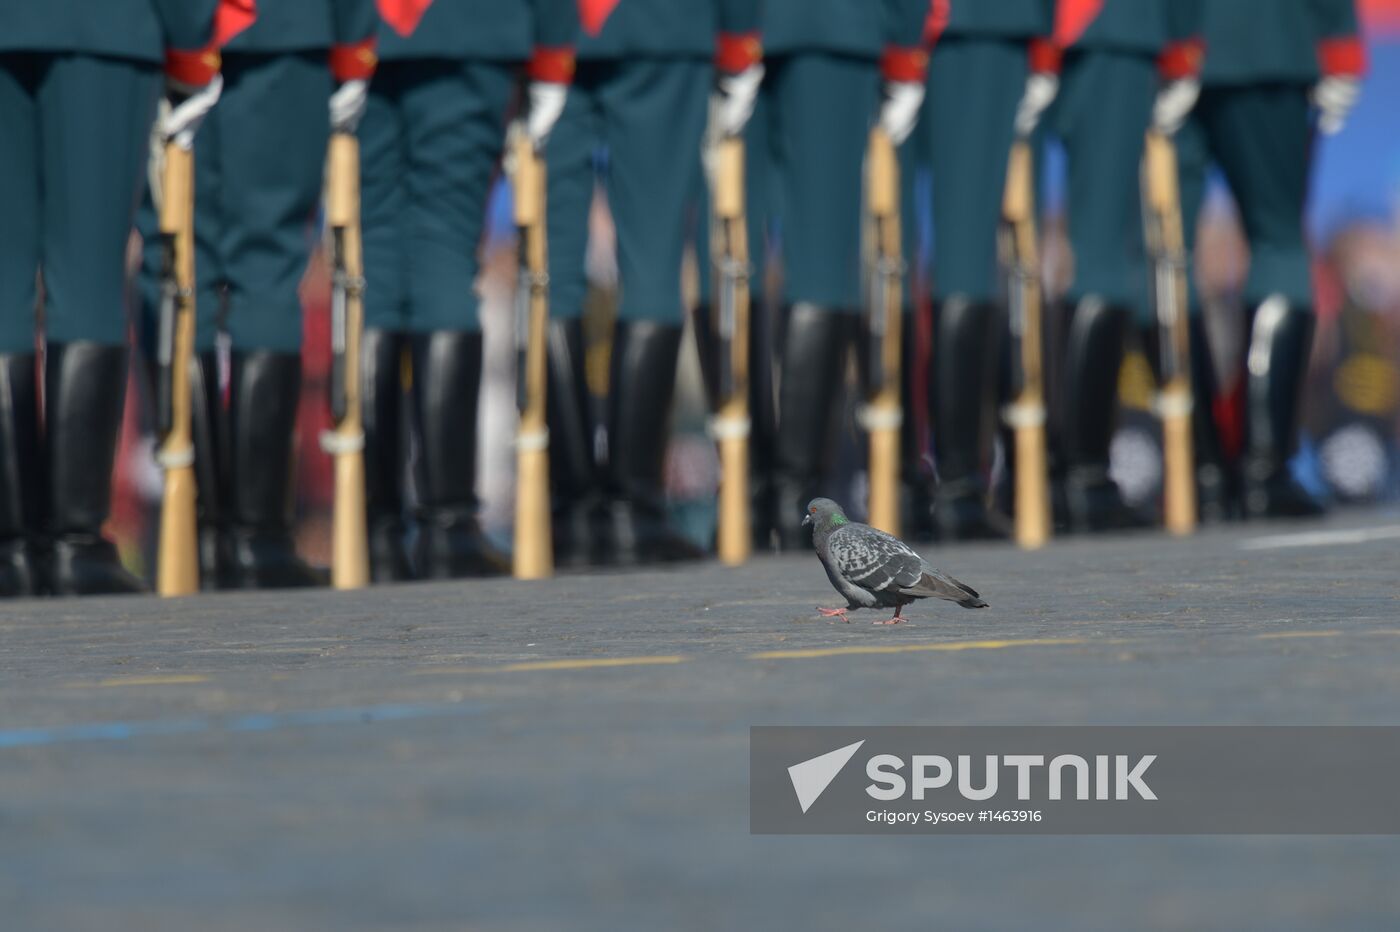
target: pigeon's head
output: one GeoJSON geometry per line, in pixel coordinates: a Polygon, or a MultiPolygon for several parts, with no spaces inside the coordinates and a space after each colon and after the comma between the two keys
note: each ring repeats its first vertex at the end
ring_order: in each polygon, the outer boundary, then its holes
{"type": "Polygon", "coordinates": [[[809,502],[802,524],[819,526],[824,523],[833,522],[838,524],[846,523],[847,519],[841,506],[832,500],[825,498],[815,498],[809,502]]]}

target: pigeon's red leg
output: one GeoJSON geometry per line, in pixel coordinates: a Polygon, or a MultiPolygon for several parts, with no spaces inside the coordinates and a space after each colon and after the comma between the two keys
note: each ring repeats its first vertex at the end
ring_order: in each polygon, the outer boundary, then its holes
{"type": "Polygon", "coordinates": [[[818,606],[817,609],[824,617],[839,617],[844,623],[849,623],[849,619],[846,614],[848,610],[847,608],[825,608],[818,606]]]}
{"type": "Polygon", "coordinates": [[[901,623],[903,620],[900,615],[903,606],[896,606],[894,615],[891,619],[873,622],[876,625],[893,625],[901,623]]]}

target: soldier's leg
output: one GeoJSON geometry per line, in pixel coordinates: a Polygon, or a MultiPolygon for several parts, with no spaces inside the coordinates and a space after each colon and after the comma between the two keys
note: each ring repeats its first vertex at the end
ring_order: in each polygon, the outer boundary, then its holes
{"type": "Polygon", "coordinates": [[[44,470],[40,456],[35,371],[34,311],[40,251],[40,139],[36,95],[39,72],[38,55],[0,54],[0,124],[6,128],[0,139],[0,204],[6,205],[6,220],[0,224],[0,448],[7,453],[0,461],[0,597],[33,596],[39,588],[37,550],[41,518],[39,508],[44,470]]]}
{"type": "Polygon", "coordinates": [[[940,483],[935,517],[940,533],[949,539],[1005,536],[1005,527],[987,511],[983,472],[995,420],[995,398],[1005,314],[998,301],[996,238],[1013,130],[1013,114],[1024,88],[1027,71],[1025,43],[985,39],[958,39],[943,41],[930,64],[928,122],[917,130],[928,135],[932,175],[934,239],[933,278],[935,301],[934,355],[929,386],[933,437],[940,483]]]}
{"type": "MultiPolygon", "coordinates": [[[[1218,394],[1216,369],[1194,274],[1188,276],[1192,394],[1193,453],[1196,461],[1198,507],[1202,521],[1223,521],[1232,511],[1232,489],[1235,483],[1225,458],[1214,409],[1218,394]]],[[[1188,268],[1194,269],[1194,249],[1200,210],[1205,193],[1207,173],[1211,163],[1211,154],[1203,115],[1212,110],[1217,99],[1229,91],[1206,88],[1192,113],[1174,137],[1178,164],[1178,181],[1184,239],[1186,244],[1188,268]]],[[[1146,344],[1156,348],[1158,335],[1155,324],[1148,329],[1146,344]]]]}
{"type": "Polygon", "coordinates": [[[1213,148],[1235,196],[1251,250],[1250,274],[1245,293],[1249,320],[1246,404],[1245,505],[1250,515],[1292,517],[1319,515],[1323,508],[1293,480],[1287,464],[1294,451],[1314,324],[1310,267],[1303,229],[1311,140],[1306,86],[1274,84],[1233,88],[1204,115],[1213,148]]]}
{"type": "Polygon", "coordinates": [[[382,61],[372,81],[366,111],[358,130],[361,161],[361,223],[366,284],[363,300],[365,319],[361,350],[361,399],[365,444],[366,501],[372,578],[376,581],[406,580],[412,575],[405,546],[402,439],[404,398],[401,362],[406,344],[407,258],[405,240],[407,137],[400,97],[409,63],[382,61]]]}
{"type": "Polygon", "coordinates": [[[141,584],[121,567],[114,546],[100,534],[110,506],[111,478],[122,416],[126,374],[125,255],[147,153],[147,133],[154,111],[158,82],[155,67],[112,59],[66,56],[51,59],[38,90],[43,169],[42,248],[47,346],[45,373],[46,448],[49,462],[48,523],[53,545],[51,586],[57,594],[137,592],[141,584]]]}
{"type": "Polygon", "coordinates": [[[1140,179],[1143,142],[1158,81],[1155,63],[1148,55],[1097,50],[1071,55],[1066,60],[1054,116],[1068,159],[1069,234],[1074,256],[1074,280],[1067,297],[1060,385],[1060,430],[1056,439],[1062,465],[1068,522],[1073,529],[1091,531],[1137,526],[1144,523],[1126,507],[1109,474],[1109,453],[1117,404],[1117,384],[1128,327],[1135,320],[1144,326],[1150,318],[1143,244],[1140,179]]]}
{"type": "Polygon", "coordinates": [[[878,71],[873,61],[812,52],[785,56],[780,79],[774,86],[776,105],[774,146],[781,196],[780,207],[786,312],[781,323],[777,355],[779,374],[775,509],[776,539],[783,550],[811,545],[801,525],[807,501],[826,492],[827,466],[834,459],[848,353],[860,329],[862,167],[869,128],[878,96],[878,71]]]}
{"type": "Polygon", "coordinates": [[[873,62],[813,53],[788,56],[781,83],[775,86],[778,103],[775,146],[781,179],[781,212],[786,313],[780,329],[776,520],[779,543],[787,549],[809,543],[799,526],[807,500],[823,492],[837,434],[848,352],[860,329],[862,167],[868,130],[878,96],[878,76],[873,62]]]}
{"type": "MultiPolygon", "coordinates": [[[[224,59],[225,91],[219,105],[218,186],[199,192],[216,200],[220,224],[215,245],[226,281],[226,324],[231,346],[228,399],[228,558],[220,584],[233,588],[270,588],[315,585],[321,580],[296,554],[292,534],[293,438],[301,384],[301,307],[298,291],[309,257],[314,213],[319,199],[328,133],[327,106],[332,83],[322,53],[228,54],[224,59]]],[[[206,348],[213,336],[206,327],[199,341],[206,348]]]]}
{"type": "Polygon", "coordinates": [[[916,129],[899,149],[901,237],[906,267],[903,295],[904,312],[902,337],[901,404],[904,418],[901,427],[901,523],[906,535],[915,540],[931,540],[935,532],[932,518],[934,483],[931,459],[928,455],[927,352],[921,337],[930,333],[932,322],[928,318],[930,303],[927,299],[929,241],[924,220],[930,215],[929,157],[928,133],[919,131],[931,122],[927,92],[916,129]]]}
{"type": "Polygon", "coordinates": [[[595,420],[586,375],[586,347],[582,319],[586,289],[585,260],[590,212],[596,177],[594,161],[601,130],[597,107],[597,87],[610,65],[581,61],[562,114],[549,139],[545,155],[548,170],[546,204],[550,291],[549,377],[547,396],[554,553],[558,565],[583,565],[597,556],[595,525],[602,494],[602,479],[594,457],[595,420]]]}
{"type": "Polygon", "coordinates": [[[502,152],[506,111],[515,85],[513,68],[504,62],[422,63],[416,79],[403,93],[403,114],[408,137],[407,277],[413,369],[413,411],[420,442],[417,564],[420,575],[435,578],[501,574],[509,570],[509,559],[488,541],[478,524],[476,492],[477,406],[482,368],[482,336],[475,282],[479,266],[478,256],[491,184],[502,152]]]}
{"type": "Polygon", "coordinates": [[[698,182],[699,154],[712,78],[712,67],[703,60],[657,59],[616,63],[613,78],[600,87],[605,139],[610,157],[608,193],[617,232],[621,298],[613,345],[608,407],[608,525],[606,558],[618,563],[695,559],[703,553],[667,527],[663,473],[683,313],[680,283],[687,203],[698,182]]]}

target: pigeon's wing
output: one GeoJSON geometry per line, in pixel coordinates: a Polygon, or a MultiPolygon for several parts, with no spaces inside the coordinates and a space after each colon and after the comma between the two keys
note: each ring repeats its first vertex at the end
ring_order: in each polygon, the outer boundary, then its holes
{"type": "Polygon", "coordinates": [[[828,538],[828,548],[833,564],[840,575],[854,585],[872,592],[894,594],[918,584],[927,567],[917,553],[893,536],[864,525],[852,523],[836,529],[828,538]]]}
{"type": "Polygon", "coordinates": [[[922,598],[930,597],[944,599],[956,602],[966,608],[976,608],[987,607],[987,603],[982,600],[978,592],[960,581],[925,565],[920,579],[914,585],[900,589],[901,594],[922,598]]]}

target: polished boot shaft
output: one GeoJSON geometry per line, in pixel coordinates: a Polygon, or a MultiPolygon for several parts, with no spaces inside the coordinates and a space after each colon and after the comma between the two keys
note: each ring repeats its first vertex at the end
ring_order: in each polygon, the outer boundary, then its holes
{"type": "Polygon", "coordinates": [[[1073,530],[1088,532],[1143,527],[1149,522],[1128,508],[1110,474],[1110,453],[1118,403],[1118,384],[1131,312],[1092,296],[1082,299],[1073,310],[1067,329],[1063,372],[1060,450],[1068,523],[1073,530]]]}
{"type": "Polygon", "coordinates": [[[596,544],[596,513],[601,504],[602,490],[601,473],[595,461],[594,448],[595,425],[585,369],[586,349],[582,320],[578,317],[551,321],[547,334],[548,371],[546,408],[548,429],[554,554],[556,563],[563,566],[584,564],[590,560],[596,544]]]}
{"type": "Polygon", "coordinates": [[[482,333],[439,331],[429,334],[414,334],[410,340],[413,369],[413,412],[419,440],[417,571],[425,579],[498,574],[509,571],[509,559],[487,541],[478,524],[476,495],[477,411],[482,365],[482,333]]]}
{"type": "Polygon", "coordinates": [[[1323,507],[1291,478],[1288,462],[1296,449],[1303,391],[1314,328],[1314,317],[1310,310],[1291,305],[1282,296],[1273,296],[1260,305],[1253,318],[1247,353],[1245,500],[1247,513],[1255,516],[1306,517],[1321,514],[1323,507]]]}
{"type": "Polygon", "coordinates": [[[38,410],[35,355],[28,354],[0,354],[0,597],[35,595],[39,590],[37,541],[40,530],[43,472],[38,424],[38,410]]]}
{"type": "Polygon", "coordinates": [[[602,562],[619,565],[692,559],[704,556],[701,550],[670,529],[667,523],[664,470],[681,332],[681,327],[644,320],[619,320],[615,326],[610,373],[603,532],[599,549],[602,562]]]}
{"type": "Polygon", "coordinates": [[[835,455],[848,355],[860,327],[860,315],[800,302],[788,308],[780,333],[779,362],[778,421],[774,448],[775,480],[773,522],[779,549],[810,547],[810,536],[801,525],[807,502],[821,493],[835,455]]]}
{"type": "Polygon", "coordinates": [[[201,589],[218,588],[228,571],[227,528],[223,506],[230,496],[228,453],[228,422],[221,383],[218,354],[212,350],[194,355],[190,361],[189,379],[191,404],[191,430],[195,451],[196,499],[201,589]]]}
{"type": "Polygon", "coordinates": [[[361,411],[365,440],[364,454],[367,519],[372,579],[377,582],[404,580],[411,576],[405,544],[405,525],[403,520],[401,418],[403,399],[401,365],[406,339],[403,334],[372,328],[364,331],[361,338],[361,411]]]}
{"type": "Polygon", "coordinates": [[[279,588],[317,585],[323,580],[297,556],[291,532],[293,505],[293,440],[301,386],[300,355],[263,350],[235,351],[230,360],[228,415],[228,437],[229,491],[226,506],[230,555],[222,584],[230,588],[279,588]]]}
{"type": "Polygon", "coordinates": [[[989,512],[983,469],[989,454],[994,423],[1000,355],[1005,316],[997,304],[954,296],[945,299],[935,310],[934,365],[929,382],[932,429],[939,482],[935,501],[934,518],[938,536],[950,540],[1006,537],[1008,532],[1004,520],[989,512]]]}
{"type": "Polygon", "coordinates": [[[56,595],[136,592],[142,588],[139,582],[122,568],[113,545],[101,536],[101,528],[109,513],[112,475],[123,410],[126,374],[126,347],[84,342],[48,345],[45,364],[45,449],[48,466],[47,525],[53,551],[49,584],[56,595]]]}

